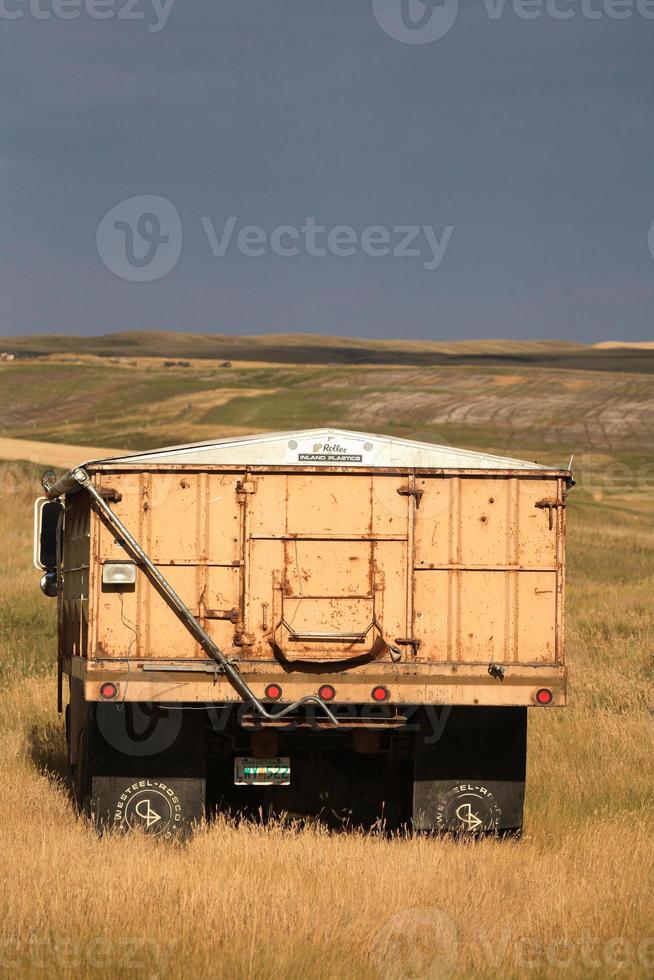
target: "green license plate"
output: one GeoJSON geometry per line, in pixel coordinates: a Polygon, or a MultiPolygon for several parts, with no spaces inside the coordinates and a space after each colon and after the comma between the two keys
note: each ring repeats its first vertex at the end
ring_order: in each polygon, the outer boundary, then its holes
{"type": "Polygon", "coordinates": [[[290,758],[258,759],[247,757],[236,757],[234,763],[234,785],[290,785],[291,777],[290,758]]]}

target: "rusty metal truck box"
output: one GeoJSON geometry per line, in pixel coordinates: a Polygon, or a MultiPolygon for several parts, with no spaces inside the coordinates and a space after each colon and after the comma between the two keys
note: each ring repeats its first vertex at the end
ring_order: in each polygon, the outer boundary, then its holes
{"type": "Polygon", "coordinates": [[[524,461],[371,434],[317,429],[228,439],[90,462],[58,479],[51,474],[45,482],[49,501],[64,501],[59,567],[46,573],[59,579],[59,671],[78,682],[85,703],[103,700],[103,692],[122,702],[225,704],[253,696],[261,705],[298,703],[309,697],[317,703],[523,707],[566,702],[564,654],[565,505],[571,472],[524,461]],[[234,675],[211,653],[216,648],[234,670],[234,675]]]}

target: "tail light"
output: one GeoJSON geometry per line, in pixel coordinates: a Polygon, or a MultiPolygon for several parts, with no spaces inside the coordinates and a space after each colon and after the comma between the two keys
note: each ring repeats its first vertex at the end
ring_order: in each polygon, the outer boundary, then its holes
{"type": "Polygon", "coordinates": [[[549,705],[553,700],[553,694],[551,690],[544,688],[540,688],[542,689],[537,690],[535,697],[536,701],[539,705],[549,705]]]}
{"type": "Polygon", "coordinates": [[[373,688],[371,692],[372,700],[378,703],[384,703],[389,700],[390,695],[390,691],[386,687],[382,685],[378,685],[373,688]]]}
{"type": "Polygon", "coordinates": [[[282,695],[282,690],[281,686],[275,683],[271,683],[266,686],[265,691],[265,697],[272,701],[277,701],[281,699],[282,695]]]}
{"type": "Polygon", "coordinates": [[[116,684],[112,682],[105,682],[100,687],[100,697],[104,700],[114,700],[118,694],[118,688],[116,684]]]}
{"type": "Polygon", "coordinates": [[[335,688],[331,685],[325,684],[320,687],[318,691],[318,695],[321,700],[328,702],[333,701],[336,695],[335,688]]]}

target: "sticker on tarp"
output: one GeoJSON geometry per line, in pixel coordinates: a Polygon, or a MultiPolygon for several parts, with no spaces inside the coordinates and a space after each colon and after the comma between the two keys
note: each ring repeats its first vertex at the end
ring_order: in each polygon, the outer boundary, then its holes
{"type": "Polygon", "coordinates": [[[247,757],[236,757],[234,761],[234,785],[290,785],[291,775],[290,758],[285,757],[272,759],[259,759],[247,757]]]}
{"type": "Polygon", "coordinates": [[[347,465],[369,463],[373,461],[373,443],[369,441],[353,440],[345,442],[337,439],[331,440],[319,441],[314,438],[302,440],[290,440],[288,446],[288,461],[306,463],[310,465],[320,464],[347,465]]]}

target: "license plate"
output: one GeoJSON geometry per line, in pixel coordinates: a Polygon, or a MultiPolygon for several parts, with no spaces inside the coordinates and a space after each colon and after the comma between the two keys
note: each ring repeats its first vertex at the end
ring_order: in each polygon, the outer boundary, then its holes
{"type": "Polygon", "coordinates": [[[290,758],[258,759],[247,757],[236,757],[234,763],[234,785],[290,785],[290,758]]]}

